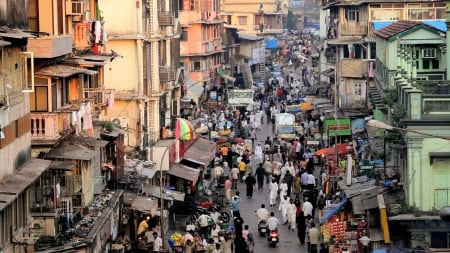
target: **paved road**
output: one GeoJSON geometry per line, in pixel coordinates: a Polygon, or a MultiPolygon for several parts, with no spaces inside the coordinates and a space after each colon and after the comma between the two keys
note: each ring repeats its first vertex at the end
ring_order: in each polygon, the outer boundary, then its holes
{"type": "MultiPolygon", "coordinates": [[[[298,252],[303,253],[307,253],[307,247],[300,245],[297,235],[297,231],[289,231],[287,225],[282,225],[279,231],[280,235],[280,243],[275,248],[269,247],[265,237],[260,237],[257,230],[255,212],[263,202],[270,211],[274,211],[277,217],[281,220],[281,215],[277,208],[274,207],[270,208],[269,202],[268,185],[264,185],[264,189],[260,190],[255,189],[251,199],[246,198],[245,183],[238,183],[238,189],[241,194],[241,214],[246,224],[248,224],[255,237],[255,245],[254,252],[257,253],[263,252],[284,253],[298,252]]],[[[260,131],[258,131],[257,136],[258,141],[264,141],[270,135],[272,140],[271,129],[271,125],[263,124],[260,131]]],[[[253,169],[256,170],[256,162],[252,160],[253,169]]]]}

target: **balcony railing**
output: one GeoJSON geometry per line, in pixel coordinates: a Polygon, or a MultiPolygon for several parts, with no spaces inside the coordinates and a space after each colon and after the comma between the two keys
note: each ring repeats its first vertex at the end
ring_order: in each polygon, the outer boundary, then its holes
{"type": "Polygon", "coordinates": [[[102,107],[108,105],[109,100],[111,93],[114,89],[107,89],[103,88],[99,87],[101,88],[84,88],[84,99],[90,100],[93,104],[102,107]]]}
{"type": "Polygon", "coordinates": [[[162,82],[166,82],[175,81],[176,79],[176,67],[159,67],[159,73],[160,81],[162,82]]]}
{"type": "Polygon", "coordinates": [[[87,37],[89,33],[89,29],[88,28],[90,24],[91,23],[78,22],[80,23],[76,23],[75,22],[73,34],[74,32],[73,40],[75,48],[80,49],[84,48],[88,48],[90,46],[89,43],[89,38],[87,37]]]}
{"type": "Polygon", "coordinates": [[[341,35],[345,35],[343,36],[350,35],[367,35],[368,33],[368,27],[366,23],[362,23],[351,22],[343,24],[342,23],[341,30],[341,35]]]}
{"type": "Polygon", "coordinates": [[[59,138],[58,127],[58,115],[55,113],[31,113],[31,129],[32,139],[54,140],[59,138]]]}
{"type": "Polygon", "coordinates": [[[161,11],[158,13],[158,17],[159,25],[164,26],[173,26],[175,23],[175,18],[172,12],[166,11],[161,11]]]}
{"type": "Polygon", "coordinates": [[[426,95],[426,94],[430,95],[434,94],[439,95],[449,95],[450,93],[450,88],[449,90],[450,84],[446,81],[417,81],[416,88],[422,90],[423,94],[426,95]]]}
{"type": "Polygon", "coordinates": [[[34,52],[34,57],[39,58],[53,58],[68,54],[72,52],[72,46],[73,40],[71,35],[67,34],[66,35],[50,36],[46,36],[28,39],[27,50],[34,52]]]}

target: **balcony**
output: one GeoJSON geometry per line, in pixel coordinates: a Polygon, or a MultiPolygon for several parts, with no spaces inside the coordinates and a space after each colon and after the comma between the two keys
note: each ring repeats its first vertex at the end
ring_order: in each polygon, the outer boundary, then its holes
{"type": "Polygon", "coordinates": [[[423,94],[426,95],[443,95],[447,97],[450,93],[449,85],[450,85],[447,81],[417,81],[416,88],[422,90],[423,94]]]}
{"type": "Polygon", "coordinates": [[[60,35],[58,36],[48,36],[33,38],[28,38],[27,51],[34,51],[34,57],[39,58],[52,58],[62,56],[68,54],[72,52],[72,35],[60,35]]]}
{"type": "Polygon", "coordinates": [[[368,69],[369,71],[369,62],[365,60],[357,59],[343,59],[339,61],[339,69],[341,73],[341,77],[356,78],[365,78],[369,76],[368,69]]]}
{"type": "Polygon", "coordinates": [[[175,81],[176,79],[176,67],[159,67],[159,73],[160,81],[162,82],[166,82],[175,81]]]}
{"type": "Polygon", "coordinates": [[[103,108],[103,107],[108,105],[109,99],[113,90],[114,89],[107,89],[100,87],[98,88],[85,88],[83,89],[84,95],[84,99],[86,100],[90,100],[92,104],[93,102],[94,108],[103,108]]]}
{"type": "Polygon", "coordinates": [[[343,36],[358,36],[367,35],[368,33],[368,28],[367,23],[366,23],[346,22],[348,23],[343,23],[341,26],[341,31],[340,35],[343,36]]]}
{"type": "Polygon", "coordinates": [[[158,14],[158,21],[160,26],[173,26],[175,23],[175,19],[174,14],[168,11],[160,11],[158,14]]]}
{"type": "Polygon", "coordinates": [[[73,175],[69,176],[65,176],[65,186],[66,187],[62,188],[62,194],[65,195],[71,195],[78,194],[82,189],[82,176],[80,175],[73,175]]]}
{"type": "Polygon", "coordinates": [[[84,49],[90,47],[89,40],[90,39],[86,36],[89,34],[89,27],[90,23],[86,22],[77,22],[79,23],[75,23],[74,28],[73,42],[76,49],[84,49]]]}
{"type": "Polygon", "coordinates": [[[35,113],[31,113],[31,127],[32,141],[34,145],[36,142],[43,143],[52,143],[57,141],[60,136],[58,132],[58,113],[49,113],[45,112],[43,113],[39,113],[33,112],[35,113]]]}

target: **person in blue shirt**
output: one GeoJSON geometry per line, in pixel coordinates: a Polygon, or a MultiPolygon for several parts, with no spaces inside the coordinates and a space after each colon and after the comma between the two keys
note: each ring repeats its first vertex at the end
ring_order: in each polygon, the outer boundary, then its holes
{"type": "Polygon", "coordinates": [[[239,192],[237,191],[235,196],[233,196],[232,202],[231,202],[233,214],[233,217],[240,217],[240,201],[239,192]]]}

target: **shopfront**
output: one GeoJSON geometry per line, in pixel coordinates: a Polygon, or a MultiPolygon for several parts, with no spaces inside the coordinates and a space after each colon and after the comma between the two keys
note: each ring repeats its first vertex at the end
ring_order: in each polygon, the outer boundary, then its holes
{"type": "Polygon", "coordinates": [[[330,253],[339,252],[356,252],[361,253],[370,252],[374,249],[378,249],[386,247],[386,243],[390,243],[389,232],[389,228],[387,227],[386,208],[384,204],[383,195],[378,193],[379,188],[373,180],[364,182],[347,185],[344,181],[337,181],[337,191],[342,193],[346,197],[338,203],[330,203],[329,200],[323,211],[323,215],[321,221],[321,230],[324,242],[328,245],[330,253]]]}

